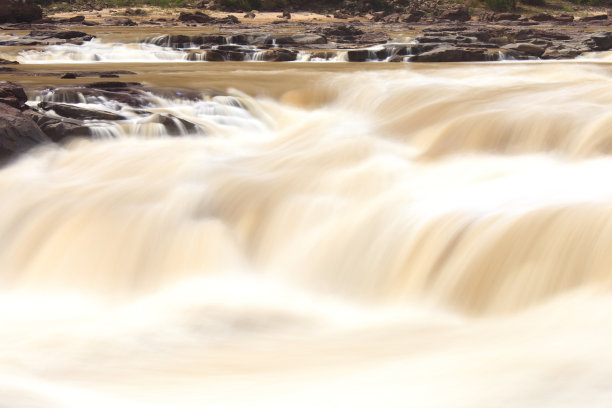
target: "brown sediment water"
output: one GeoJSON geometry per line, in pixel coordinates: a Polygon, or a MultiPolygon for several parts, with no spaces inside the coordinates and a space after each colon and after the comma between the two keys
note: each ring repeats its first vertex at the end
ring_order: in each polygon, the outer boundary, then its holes
{"type": "MultiPolygon", "coordinates": [[[[477,64],[211,63],[162,62],[20,65],[26,73],[125,69],[138,73],[119,78],[180,93],[157,98],[150,111],[183,117],[207,130],[176,139],[142,125],[137,112],[102,100],[82,102],[88,106],[116,110],[128,118],[105,137],[41,147],[0,169],[0,406],[17,407],[474,407],[607,407],[612,399],[612,270],[612,158],[612,74],[605,57],[600,61],[477,64]],[[201,99],[180,97],[184,89],[202,91],[201,99]]],[[[46,86],[91,82],[91,78],[70,79],[6,75],[27,86],[32,101],[53,99],[46,86]]]]}

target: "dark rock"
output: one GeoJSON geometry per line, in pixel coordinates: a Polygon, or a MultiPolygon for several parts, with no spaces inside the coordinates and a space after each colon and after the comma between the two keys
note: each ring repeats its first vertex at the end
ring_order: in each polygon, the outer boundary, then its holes
{"type": "Polygon", "coordinates": [[[334,18],[339,19],[348,19],[352,17],[350,14],[344,12],[338,11],[333,14],[333,16],[334,18]]]}
{"type": "Polygon", "coordinates": [[[41,19],[43,15],[41,7],[29,0],[0,0],[0,23],[10,23],[19,22],[30,23],[41,19]]]}
{"type": "Polygon", "coordinates": [[[65,73],[59,78],[64,79],[76,79],[77,77],[78,76],[74,73],[65,73]]]}
{"type": "Polygon", "coordinates": [[[364,34],[363,31],[353,26],[342,23],[333,23],[325,27],[320,27],[315,31],[327,36],[343,37],[350,36],[358,36],[364,34]]]}
{"type": "Polygon", "coordinates": [[[205,61],[216,62],[225,61],[225,54],[217,50],[207,50],[204,54],[204,59],[205,61]]]}
{"type": "Polygon", "coordinates": [[[494,13],[491,19],[491,21],[515,21],[522,17],[521,16],[520,14],[505,12],[503,13],[494,13]]]}
{"type": "Polygon", "coordinates": [[[16,65],[20,63],[17,61],[8,60],[0,58],[0,65],[16,65]]]}
{"type": "Polygon", "coordinates": [[[106,25],[115,26],[134,26],[138,25],[138,24],[129,18],[125,17],[111,17],[113,18],[108,18],[104,20],[104,24],[106,25]]]}
{"type": "Polygon", "coordinates": [[[383,22],[389,24],[398,23],[400,20],[400,14],[398,13],[392,13],[392,14],[385,16],[382,19],[383,22]]]}
{"type": "Polygon", "coordinates": [[[263,58],[265,61],[282,62],[295,61],[297,57],[297,52],[281,48],[276,48],[265,51],[263,58]]]}
{"type": "Polygon", "coordinates": [[[98,77],[103,78],[119,78],[120,76],[120,75],[112,73],[102,73],[98,75],[100,76],[98,77]]]}
{"type": "Polygon", "coordinates": [[[256,17],[255,13],[253,13],[252,11],[247,13],[242,17],[246,19],[248,18],[253,19],[256,17]]]}
{"type": "Polygon", "coordinates": [[[145,10],[141,9],[133,9],[129,8],[125,10],[125,15],[134,16],[144,16],[147,14],[145,10]]]}
{"type": "Polygon", "coordinates": [[[347,53],[349,63],[350,62],[364,62],[368,59],[369,55],[369,51],[367,50],[349,50],[347,53]]]}
{"type": "Polygon", "coordinates": [[[227,17],[221,18],[217,18],[213,20],[213,23],[218,24],[241,24],[239,20],[236,16],[230,15],[225,16],[227,17]]]}
{"type": "Polygon", "coordinates": [[[600,15],[596,15],[584,17],[580,18],[580,22],[586,22],[597,21],[606,20],[608,19],[608,15],[606,14],[598,14],[600,15]]]}
{"type": "Polygon", "coordinates": [[[544,47],[530,43],[512,43],[514,44],[509,44],[502,47],[503,50],[511,50],[520,52],[524,54],[538,58],[544,54],[546,47],[544,47]]]}
{"type": "Polygon", "coordinates": [[[327,44],[327,39],[324,35],[314,34],[296,34],[290,37],[294,43],[300,45],[323,44],[327,44]]]}
{"type": "Polygon", "coordinates": [[[563,14],[556,17],[556,21],[562,23],[570,23],[574,21],[574,17],[573,15],[563,14]]]}
{"type": "Polygon", "coordinates": [[[388,42],[390,38],[386,33],[378,31],[373,32],[368,32],[362,35],[357,39],[357,43],[362,44],[371,44],[375,43],[379,44],[388,42]]]}
{"type": "Polygon", "coordinates": [[[460,48],[449,46],[442,46],[429,51],[410,57],[410,62],[468,62],[489,61],[493,59],[493,57],[490,53],[483,49],[464,48],[460,48]]]}
{"type": "Polygon", "coordinates": [[[49,143],[51,141],[36,124],[33,120],[22,113],[21,110],[9,105],[0,103],[0,161],[5,161],[16,154],[24,152],[33,147],[42,143],[49,143]]]}
{"type": "Polygon", "coordinates": [[[59,142],[67,138],[85,137],[91,136],[91,130],[78,121],[67,119],[52,118],[34,110],[28,110],[23,113],[24,115],[32,119],[45,134],[48,137],[55,142],[59,142]]]}
{"type": "Polygon", "coordinates": [[[459,21],[465,22],[470,20],[469,9],[464,5],[460,4],[450,8],[446,10],[441,13],[440,18],[444,20],[459,21]]]}
{"type": "Polygon", "coordinates": [[[33,30],[23,38],[48,39],[55,39],[70,40],[77,39],[81,41],[88,41],[95,37],[84,32],[76,31],[43,31],[33,30]]]}
{"type": "Polygon", "coordinates": [[[85,16],[83,15],[76,15],[78,16],[74,16],[65,20],[65,23],[81,23],[85,21],[85,16]]]}
{"type": "Polygon", "coordinates": [[[422,11],[418,10],[414,10],[409,13],[401,14],[400,17],[399,21],[401,22],[408,23],[414,23],[420,21],[420,19],[426,14],[422,11]]]}
{"type": "Polygon", "coordinates": [[[555,21],[556,19],[555,17],[547,13],[540,13],[534,15],[528,18],[532,21],[543,22],[551,21],[555,21]]]}
{"type": "Polygon", "coordinates": [[[608,50],[612,48],[612,33],[607,31],[603,31],[592,34],[584,43],[591,49],[595,51],[604,51],[608,50]]]}
{"type": "Polygon", "coordinates": [[[168,135],[173,136],[179,136],[191,133],[195,133],[198,128],[195,124],[180,118],[174,116],[169,114],[165,114],[161,115],[157,115],[153,118],[153,122],[162,124],[164,127],[168,135]]]}
{"type": "Polygon", "coordinates": [[[545,53],[540,57],[543,59],[572,59],[578,56],[583,52],[588,50],[585,49],[583,50],[577,47],[565,45],[566,44],[554,44],[546,49],[545,53]]]}
{"type": "Polygon", "coordinates": [[[124,116],[109,112],[84,108],[72,105],[47,102],[42,102],[37,106],[41,109],[46,110],[53,110],[58,115],[69,118],[80,120],[122,120],[126,119],[124,116]]]}
{"type": "Polygon", "coordinates": [[[278,18],[287,19],[287,20],[291,19],[291,13],[289,11],[285,10],[281,13],[283,14],[276,17],[278,18]]]}
{"type": "Polygon", "coordinates": [[[0,103],[7,104],[17,109],[22,109],[26,108],[25,103],[27,100],[27,96],[24,91],[23,87],[15,83],[4,81],[0,81],[0,103]]]}

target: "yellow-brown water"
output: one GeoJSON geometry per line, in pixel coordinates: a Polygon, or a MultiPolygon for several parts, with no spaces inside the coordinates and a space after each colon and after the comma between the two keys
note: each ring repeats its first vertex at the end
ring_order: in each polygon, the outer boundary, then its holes
{"type": "MultiPolygon", "coordinates": [[[[611,69],[607,63],[564,63],[424,65],[328,64],[122,64],[139,73],[134,79],[156,86],[234,91],[255,122],[230,121],[201,135],[178,138],[124,132],[118,137],[38,149],[0,170],[0,407],[608,407],[612,398],[612,271],[612,196],[611,69]]],[[[162,109],[206,126],[208,120],[182,102],[167,100],[162,109]]],[[[35,96],[41,78],[23,78],[35,96]]],[[[42,67],[23,65],[20,69],[34,71],[42,67]]]]}

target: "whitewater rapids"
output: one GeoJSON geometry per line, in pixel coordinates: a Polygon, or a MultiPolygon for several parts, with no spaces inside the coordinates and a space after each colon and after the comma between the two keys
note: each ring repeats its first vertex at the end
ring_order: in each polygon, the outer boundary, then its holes
{"type": "MultiPolygon", "coordinates": [[[[36,149],[0,171],[0,407],[70,408],[91,407],[433,407],[609,407],[612,400],[612,250],[612,109],[612,79],[606,64],[555,63],[551,64],[462,65],[367,72],[335,72],[315,81],[315,87],[285,92],[279,99],[244,97],[249,119],[209,127],[207,133],[174,138],[126,132],[112,137],[36,149]]],[[[205,122],[194,110],[167,100],[163,111],[205,122]]]]}

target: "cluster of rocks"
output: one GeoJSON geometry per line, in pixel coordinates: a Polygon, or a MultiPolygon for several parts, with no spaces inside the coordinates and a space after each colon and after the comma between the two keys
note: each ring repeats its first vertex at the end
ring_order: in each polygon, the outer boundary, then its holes
{"type": "Polygon", "coordinates": [[[150,103],[150,94],[138,83],[114,82],[98,82],[81,86],[56,88],[47,91],[53,101],[43,101],[32,107],[25,103],[28,99],[23,87],[13,82],[0,81],[0,163],[5,162],[11,158],[38,145],[58,142],[77,137],[92,137],[92,131],[88,121],[125,121],[126,117],[118,113],[95,109],[91,109],[74,105],[85,100],[93,101],[98,100],[112,101],[132,107],[136,113],[163,125],[169,135],[177,135],[198,130],[196,125],[168,114],[152,114],[146,110],[150,103]]]}
{"type": "Polygon", "coordinates": [[[500,58],[520,60],[540,58],[545,59],[571,59],[583,53],[593,51],[604,51],[612,49],[612,33],[607,31],[593,32],[546,30],[542,29],[486,26],[473,28],[465,27],[426,29],[421,36],[416,39],[418,44],[411,49],[412,56],[409,61],[422,62],[479,61],[495,60],[500,58]]]}
{"type": "Polygon", "coordinates": [[[96,37],[84,32],[68,30],[67,31],[49,30],[34,30],[22,37],[3,41],[0,41],[0,46],[29,46],[54,45],[70,43],[79,45],[86,41],[89,41],[96,37]]]}

